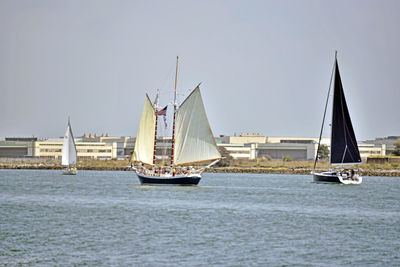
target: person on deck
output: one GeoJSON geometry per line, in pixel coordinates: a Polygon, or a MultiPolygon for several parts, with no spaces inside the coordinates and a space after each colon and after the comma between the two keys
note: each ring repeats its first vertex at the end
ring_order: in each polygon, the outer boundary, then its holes
{"type": "Polygon", "coordinates": [[[353,169],[351,169],[350,172],[350,177],[353,181],[354,179],[354,175],[355,173],[353,169]]]}

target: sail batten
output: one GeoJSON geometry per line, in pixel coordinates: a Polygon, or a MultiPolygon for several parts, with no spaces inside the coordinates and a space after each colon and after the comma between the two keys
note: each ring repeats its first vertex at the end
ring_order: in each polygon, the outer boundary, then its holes
{"type": "Polygon", "coordinates": [[[332,164],[355,163],[360,163],[361,159],[356,139],[350,117],[344,93],[339,70],[338,64],[336,59],[335,64],[334,96],[333,101],[332,121],[331,144],[331,154],[330,161],[332,164]]]}
{"type": "Polygon", "coordinates": [[[64,138],[62,150],[62,165],[67,166],[71,166],[76,165],[77,161],[77,152],[74,139],[72,132],[72,128],[71,127],[70,122],[68,122],[68,125],[64,138]]]}
{"type": "Polygon", "coordinates": [[[155,131],[155,127],[156,117],[154,108],[147,94],[146,93],[146,97],[144,105],[137,135],[135,145],[134,152],[131,161],[136,161],[151,165],[153,161],[154,149],[155,131]]]}
{"type": "Polygon", "coordinates": [[[176,113],[176,126],[174,156],[174,164],[185,164],[222,158],[217,148],[206,114],[199,87],[196,87],[180,106],[176,113]]]}

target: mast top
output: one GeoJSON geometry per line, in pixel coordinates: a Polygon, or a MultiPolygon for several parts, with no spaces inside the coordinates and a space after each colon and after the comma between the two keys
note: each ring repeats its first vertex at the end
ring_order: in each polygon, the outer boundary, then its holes
{"type": "Polygon", "coordinates": [[[174,90],[176,94],[177,83],[177,79],[178,69],[178,61],[179,57],[177,55],[176,62],[176,72],[175,81],[175,85],[174,90]]]}

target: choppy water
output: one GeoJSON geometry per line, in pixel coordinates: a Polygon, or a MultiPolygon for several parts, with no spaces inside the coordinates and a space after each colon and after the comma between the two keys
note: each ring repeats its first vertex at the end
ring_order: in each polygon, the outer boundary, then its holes
{"type": "Polygon", "coordinates": [[[362,186],[349,186],[311,183],[312,176],[287,175],[205,174],[198,187],[154,186],[139,186],[137,177],[131,172],[112,172],[80,171],[77,176],[62,176],[60,171],[0,170],[0,265],[90,265],[191,266],[195,265],[250,266],[285,266],[290,265],[303,266],[373,265],[400,266],[400,178],[365,177],[362,186]]]}

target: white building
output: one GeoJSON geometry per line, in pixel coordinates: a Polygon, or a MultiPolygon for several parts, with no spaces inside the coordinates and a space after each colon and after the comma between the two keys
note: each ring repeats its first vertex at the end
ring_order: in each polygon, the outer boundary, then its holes
{"type": "MultiPolygon", "coordinates": [[[[259,134],[242,134],[239,136],[221,136],[216,138],[217,145],[225,148],[234,159],[252,159],[266,157],[273,159],[281,159],[286,156],[291,158],[294,160],[314,160],[317,152],[319,138],[315,137],[266,137],[259,134]]],[[[361,142],[358,144],[361,157],[363,161],[366,161],[367,157],[374,155],[386,155],[386,148],[385,144],[377,145],[361,142]]],[[[330,150],[330,138],[321,138],[321,145],[326,145],[330,150]]]]}
{"type": "MultiPolygon", "coordinates": [[[[51,159],[61,159],[62,154],[63,138],[51,139],[25,138],[7,138],[3,141],[0,141],[0,155],[4,157],[35,157],[51,159]]],[[[84,142],[80,139],[76,137],[75,141],[78,159],[117,159],[117,142],[110,143],[100,142],[84,142]]]]}

